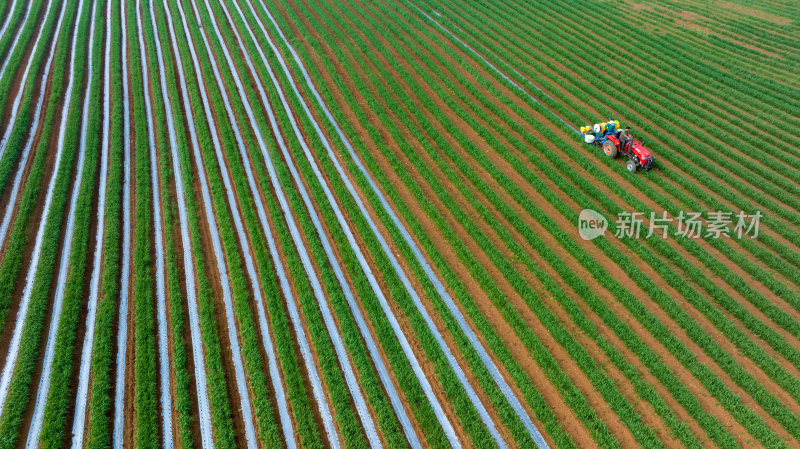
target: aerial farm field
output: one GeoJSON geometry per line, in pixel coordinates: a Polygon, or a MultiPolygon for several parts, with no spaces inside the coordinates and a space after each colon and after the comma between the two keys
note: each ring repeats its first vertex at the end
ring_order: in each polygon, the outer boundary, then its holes
{"type": "Polygon", "coordinates": [[[535,0],[0,0],[0,449],[11,448],[648,448],[800,448],[800,3],[788,0],[535,0]]]}

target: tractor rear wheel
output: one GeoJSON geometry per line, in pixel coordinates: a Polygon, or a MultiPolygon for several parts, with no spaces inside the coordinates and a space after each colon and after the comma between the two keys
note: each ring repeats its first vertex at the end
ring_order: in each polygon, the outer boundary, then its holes
{"type": "Polygon", "coordinates": [[[632,160],[628,160],[626,163],[626,167],[628,171],[632,173],[636,172],[637,168],[637,167],[636,163],[632,160]]]}
{"type": "Polygon", "coordinates": [[[617,153],[618,153],[618,149],[614,142],[610,140],[606,140],[603,144],[602,148],[604,153],[608,156],[612,158],[616,157],[617,153]]]}

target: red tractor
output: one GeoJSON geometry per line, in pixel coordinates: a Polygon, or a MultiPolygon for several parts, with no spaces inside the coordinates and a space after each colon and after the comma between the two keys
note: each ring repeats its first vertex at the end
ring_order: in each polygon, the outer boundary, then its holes
{"type": "Polygon", "coordinates": [[[644,145],[644,143],[636,140],[632,137],[622,142],[619,136],[621,130],[617,121],[610,121],[605,124],[595,124],[593,127],[588,125],[581,128],[581,132],[584,136],[586,143],[592,144],[602,148],[603,152],[608,156],[614,158],[620,153],[627,157],[626,167],[629,172],[635,172],[638,168],[647,171],[653,168],[655,161],[650,152],[644,145]]]}

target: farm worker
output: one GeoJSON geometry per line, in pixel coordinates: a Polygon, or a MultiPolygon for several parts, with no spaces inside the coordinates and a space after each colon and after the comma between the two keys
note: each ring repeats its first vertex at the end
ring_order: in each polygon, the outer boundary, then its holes
{"type": "Polygon", "coordinates": [[[610,116],[609,119],[607,123],[606,124],[606,134],[611,134],[613,133],[615,128],[615,123],[614,121],[610,116]]]}
{"type": "Polygon", "coordinates": [[[625,129],[620,132],[619,137],[619,138],[621,142],[621,148],[623,148],[624,149],[628,141],[629,141],[633,138],[632,137],[630,133],[630,126],[626,126],[625,129]]]}

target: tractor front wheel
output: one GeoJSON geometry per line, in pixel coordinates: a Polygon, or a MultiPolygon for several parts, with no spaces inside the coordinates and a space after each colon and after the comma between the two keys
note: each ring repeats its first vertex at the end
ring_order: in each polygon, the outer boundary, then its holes
{"type": "Polygon", "coordinates": [[[626,167],[628,171],[632,173],[636,172],[637,168],[637,167],[636,163],[632,160],[628,160],[626,163],[626,167]]]}
{"type": "Polygon", "coordinates": [[[606,140],[603,144],[602,149],[603,147],[603,152],[608,156],[612,158],[616,157],[617,153],[618,153],[618,149],[614,142],[610,140],[606,140]]]}

